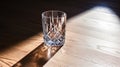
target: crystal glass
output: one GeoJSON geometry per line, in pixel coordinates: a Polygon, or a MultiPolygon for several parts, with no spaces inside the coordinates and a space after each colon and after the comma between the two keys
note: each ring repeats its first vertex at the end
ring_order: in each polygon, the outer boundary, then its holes
{"type": "Polygon", "coordinates": [[[50,11],[46,11],[42,13],[42,24],[43,28],[44,40],[45,44],[49,46],[60,46],[64,45],[65,41],[65,34],[66,20],[66,13],[62,11],[54,10],[48,10],[50,11]]]}

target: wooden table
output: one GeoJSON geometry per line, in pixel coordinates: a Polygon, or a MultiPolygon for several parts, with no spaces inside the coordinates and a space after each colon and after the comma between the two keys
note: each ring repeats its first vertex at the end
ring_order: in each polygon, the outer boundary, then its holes
{"type": "Polygon", "coordinates": [[[66,42],[64,46],[56,53],[54,57],[47,62],[44,66],[45,67],[120,67],[120,36],[119,38],[120,32],[120,20],[118,16],[110,9],[106,7],[96,7],[94,8],[89,10],[68,20],[66,36],[66,42]]]}
{"type": "MultiPolygon", "coordinates": [[[[120,43],[119,39],[120,27],[120,22],[119,17],[108,8],[102,7],[96,7],[92,9],[91,9],[72,18],[68,19],[67,23],[66,32],[66,42],[64,46],[43,66],[45,67],[120,67],[120,43]]],[[[41,44],[43,43],[42,33],[39,33],[34,36],[27,39],[8,49],[1,52],[0,53],[0,67],[10,67],[12,66],[20,60],[27,55],[41,44]]]]}

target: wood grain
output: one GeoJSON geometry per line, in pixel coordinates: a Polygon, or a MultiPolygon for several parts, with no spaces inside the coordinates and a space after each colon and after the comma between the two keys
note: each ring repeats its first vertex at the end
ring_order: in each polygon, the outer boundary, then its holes
{"type": "Polygon", "coordinates": [[[39,34],[35,34],[37,35],[31,37],[27,39],[22,42],[21,42],[10,48],[8,48],[8,49],[1,52],[0,53],[0,67],[11,67],[21,59],[31,52],[32,51],[41,44],[43,43],[43,40],[42,35],[40,32],[39,34]]]}
{"type": "Polygon", "coordinates": [[[119,36],[120,30],[120,20],[118,16],[109,8],[105,7],[95,7],[85,12],[70,19],[68,21],[66,35],[66,42],[64,46],[58,51],[52,59],[43,66],[46,67],[120,67],[120,40],[119,36]]]}

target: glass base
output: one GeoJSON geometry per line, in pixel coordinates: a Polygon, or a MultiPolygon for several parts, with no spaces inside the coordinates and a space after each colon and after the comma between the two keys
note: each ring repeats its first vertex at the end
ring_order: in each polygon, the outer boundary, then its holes
{"type": "Polygon", "coordinates": [[[44,37],[44,41],[46,45],[51,46],[63,46],[65,42],[65,38],[61,38],[52,40],[47,37],[44,37]]]}

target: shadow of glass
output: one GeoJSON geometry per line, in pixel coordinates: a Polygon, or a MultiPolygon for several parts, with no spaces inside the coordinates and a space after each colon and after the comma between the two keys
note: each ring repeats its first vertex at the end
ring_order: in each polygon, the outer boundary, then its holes
{"type": "Polygon", "coordinates": [[[14,67],[43,67],[44,64],[57,52],[62,46],[50,46],[52,47],[45,45],[43,42],[42,44],[30,53],[26,56],[13,66],[14,67]]]}

